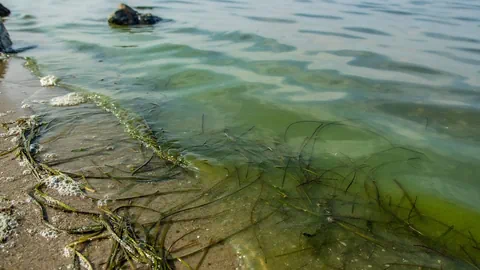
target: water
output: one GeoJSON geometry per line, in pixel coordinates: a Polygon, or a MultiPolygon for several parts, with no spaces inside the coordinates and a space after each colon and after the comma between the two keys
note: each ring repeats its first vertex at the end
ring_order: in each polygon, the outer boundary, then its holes
{"type": "MultiPolygon", "coordinates": [[[[478,228],[478,222],[452,213],[461,208],[469,213],[479,213],[478,177],[480,123],[479,119],[480,83],[480,5],[474,1],[280,1],[131,1],[129,5],[147,7],[141,12],[151,12],[173,21],[146,27],[117,28],[108,26],[105,19],[118,6],[116,1],[38,1],[16,0],[3,3],[14,12],[6,23],[16,46],[38,44],[39,48],[23,53],[36,58],[44,74],[53,74],[67,83],[112,97],[125,107],[144,117],[156,134],[162,134],[181,149],[183,155],[219,165],[243,159],[228,146],[222,143],[216,151],[197,146],[210,139],[215,140],[251,130],[249,140],[270,147],[281,144],[296,149],[315,127],[310,123],[298,124],[285,135],[285,127],[297,121],[341,121],[357,128],[331,128],[322,136],[323,144],[315,154],[343,162],[351,160],[357,165],[372,162],[371,154],[396,146],[402,146],[422,153],[428,157],[426,163],[416,163],[417,154],[389,153],[385,156],[375,157],[377,164],[382,161],[395,161],[398,156],[412,158],[408,163],[393,163],[381,173],[387,189],[393,188],[386,180],[399,179],[403,186],[430,200],[426,204],[434,216],[457,223],[462,228],[478,228]],[[458,207],[448,215],[442,213],[452,205],[458,207]]],[[[255,161],[268,160],[269,156],[255,153],[255,161]]],[[[251,145],[250,152],[257,150],[258,145],[251,145]]]]}

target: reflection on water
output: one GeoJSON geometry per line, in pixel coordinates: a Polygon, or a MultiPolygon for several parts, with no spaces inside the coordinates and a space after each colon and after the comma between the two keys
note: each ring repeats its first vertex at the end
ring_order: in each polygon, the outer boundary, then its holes
{"type": "MultiPolygon", "coordinates": [[[[44,73],[53,73],[64,81],[113,97],[127,107],[144,117],[155,133],[162,133],[179,147],[185,155],[209,160],[216,165],[240,160],[239,152],[231,153],[228,145],[210,149],[200,147],[208,138],[197,134],[214,132],[213,138],[225,138],[227,134],[244,132],[255,126],[254,141],[277,145],[287,126],[297,121],[312,120],[347,121],[377,134],[366,145],[362,134],[337,129],[333,136],[320,138],[323,143],[331,143],[323,153],[345,155],[357,162],[385,146],[378,143],[379,138],[384,138],[395,146],[406,146],[427,155],[430,161],[420,167],[389,166],[384,175],[402,180],[402,185],[432,199],[460,205],[470,211],[479,212],[480,199],[477,194],[480,187],[477,182],[480,145],[477,138],[479,134],[480,40],[478,36],[478,16],[480,5],[470,1],[319,1],[130,1],[131,6],[140,6],[173,21],[152,27],[112,28],[107,25],[106,18],[118,4],[113,1],[62,2],[51,0],[32,1],[18,0],[4,2],[14,13],[6,23],[16,44],[39,44],[38,48],[27,53],[37,59],[44,73]]],[[[294,131],[287,143],[292,148],[299,147],[307,135],[304,127],[294,131]]],[[[262,155],[257,153],[255,162],[261,162],[262,155]]]]}

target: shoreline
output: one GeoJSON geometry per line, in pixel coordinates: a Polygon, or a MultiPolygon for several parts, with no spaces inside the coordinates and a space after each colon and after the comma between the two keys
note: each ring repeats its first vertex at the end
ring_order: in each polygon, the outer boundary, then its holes
{"type": "MultiPolygon", "coordinates": [[[[72,260],[61,255],[63,248],[63,243],[70,240],[69,236],[57,234],[52,234],[42,226],[38,214],[38,207],[29,200],[28,191],[37,181],[31,174],[23,174],[23,170],[16,161],[11,154],[0,158],[0,183],[1,187],[0,194],[0,208],[12,207],[12,215],[16,221],[17,225],[8,236],[6,242],[0,245],[0,269],[66,269],[72,260]],[[47,243],[48,248],[44,248],[47,243]]],[[[42,88],[37,80],[23,65],[23,60],[12,58],[0,63],[0,71],[2,75],[0,90],[0,112],[10,112],[0,118],[2,122],[14,121],[21,117],[33,115],[29,108],[22,108],[22,101],[33,95],[42,88]]],[[[10,138],[0,138],[0,149],[5,150],[14,146],[10,138]]]]}
{"type": "MultiPolygon", "coordinates": [[[[352,227],[342,218],[349,218],[344,214],[354,214],[354,208],[344,209],[339,205],[339,216],[321,214],[323,199],[317,204],[318,210],[311,210],[283,201],[289,199],[288,190],[273,185],[263,178],[264,169],[248,165],[232,168],[236,173],[215,174],[200,170],[198,175],[193,175],[179,166],[169,166],[165,159],[126,131],[121,119],[115,113],[90,102],[67,106],[52,107],[51,98],[65,97],[69,91],[60,87],[40,87],[39,82],[23,65],[23,59],[13,58],[7,61],[1,86],[2,98],[0,109],[14,111],[2,117],[1,121],[13,121],[19,117],[36,113],[40,114],[42,123],[48,127],[37,134],[31,142],[43,148],[32,154],[35,158],[34,165],[51,166],[60,174],[49,173],[36,178],[19,165],[19,161],[12,158],[14,154],[4,156],[0,161],[3,168],[1,187],[2,209],[7,209],[15,217],[17,226],[7,242],[0,249],[0,256],[6,258],[0,262],[1,269],[70,269],[73,256],[64,254],[65,246],[79,238],[65,233],[66,228],[78,228],[93,220],[82,216],[76,212],[48,210],[54,228],[64,228],[53,232],[45,227],[50,221],[41,221],[39,208],[27,194],[39,183],[61,174],[69,175],[78,187],[83,177],[86,191],[80,196],[69,185],[61,188],[44,185],[50,195],[68,205],[92,213],[102,213],[103,206],[112,209],[140,207],[140,210],[121,212],[122,218],[139,220],[141,215],[145,223],[131,223],[142,226],[150,226],[160,219],[158,232],[165,230],[164,244],[171,245],[168,251],[179,241],[171,253],[180,256],[170,260],[180,269],[185,269],[184,262],[193,265],[208,265],[208,269],[239,269],[253,267],[269,268],[258,254],[263,251],[262,246],[258,249],[255,245],[263,237],[283,252],[282,246],[297,235],[306,236],[305,245],[311,244],[309,238],[317,236],[314,228],[308,228],[307,236],[291,230],[273,240],[269,234],[276,230],[282,230],[283,217],[276,210],[264,216],[254,212],[261,197],[265,202],[280,200],[279,209],[290,210],[292,215],[305,214],[305,218],[317,218],[316,222],[329,227],[334,235],[343,233],[342,229],[352,234],[352,242],[339,245],[346,248],[363,239],[369,244],[386,245],[374,238],[362,237],[361,226],[367,226],[361,221],[370,221],[370,217],[352,216],[359,221],[352,227]],[[263,236],[256,235],[255,227],[264,221],[275,229],[264,227],[263,236]],[[250,193],[229,197],[251,186],[250,193]],[[175,216],[175,220],[163,220],[163,214],[175,216]],[[158,197],[152,190],[165,191],[158,197]],[[208,205],[221,200],[220,204],[210,207],[208,205]],[[280,221],[265,220],[271,216],[280,221]],[[229,242],[237,234],[243,235],[229,242]],[[141,168],[146,170],[135,175],[141,168]],[[145,214],[144,209],[154,212],[145,214]],[[48,249],[42,248],[46,244],[50,245],[48,249]],[[148,194],[154,194],[151,201],[148,194]],[[122,204],[125,199],[129,204],[122,204]],[[191,209],[198,210],[187,213],[191,209]]],[[[377,203],[365,204],[364,208],[390,218],[389,213],[396,217],[397,222],[404,220],[380,204],[380,196],[392,199],[391,194],[380,192],[375,182],[366,181],[366,200],[377,191],[377,203]]],[[[106,255],[110,249],[107,245],[116,239],[81,246],[81,252],[86,252],[92,264],[99,268],[105,264],[106,255]]],[[[397,206],[409,220],[413,212],[424,205],[412,201],[410,195],[394,180],[403,196],[397,206]]],[[[420,220],[430,219],[437,224],[440,233],[454,233],[465,241],[471,241],[468,234],[460,232],[458,228],[435,219],[437,215],[419,215],[419,226],[423,225],[420,220]]],[[[317,196],[326,200],[324,211],[336,211],[328,205],[337,203],[336,196],[331,197],[328,188],[322,188],[317,196]]],[[[406,238],[391,234],[400,244],[404,241],[419,241],[419,231],[413,227],[406,227],[406,234],[414,230],[414,235],[406,238]]],[[[344,202],[357,204],[357,194],[342,189],[344,202]]],[[[288,165],[283,169],[274,169],[268,177],[286,175],[288,165]]],[[[317,258],[318,254],[299,254],[292,259],[299,260],[317,258]]],[[[13,144],[10,137],[0,142],[2,150],[10,149],[13,144]]],[[[448,258],[435,256],[421,250],[423,255],[435,262],[448,258]]],[[[397,257],[397,251],[394,247],[381,250],[397,257]]],[[[229,170],[212,166],[212,170],[229,170]]],[[[340,262],[338,257],[326,257],[340,262]]],[[[382,226],[380,219],[375,226],[382,226]]],[[[334,194],[339,190],[332,188],[334,194]]],[[[451,264],[458,262],[452,259],[451,264]]]]}
{"type": "MultiPolygon", "coordinates": [[[[38,207],[27,193],[40,181],[19,165],[19,161],[14,158],[14,154],[10,154],[0,158],[0,188],[0,209],[8,210],[11,215],[15,220],[15,227],[9,235],[6,242],[0,245],[0,269],[72,269],[72,257],[64,254],[66,245],[79,237],[49,229],[43,224],[38,207]]],[[[93,104],[84,104],[77,107],[54,107],[67,115],[66,120],[69,114],[80,121],[74,128],[80,126],[83,131],[78,136],[74,135],[66,139],[56,138],[55,146],[47,145],[54,135],[42,134],[38,145],[47,146],[40,158],[44,159],[49,154],[58,158],[71,156],[74,150],[70,148],[83,145],[86,140],[89,144],[96,145],[106,143],[106,149],[110,152],[106,157],[101,154],[92,156],[99,162],[116,162],[115,153],[130,151],[132,143],[137,144],[116,124],[116,118],[109,113],[104,112],[93,104]],[[77,113],[99,122],[85,121],[75,116],[77,113]],[[127,147],[117,142],[132,141],[127,147]],[[104,128],[97,129],[97,125],[104,128]]],[[[12,58],[4,62],[3,77],[0,87],[0,112],[12,111],[0,118],[2,122],[14,121],[24,116],[29,117],[34,113],[29,104],[34,98],[49,99],[69,92],[57,87],[51,88],[42,88],[38,79],[25,67],[22,59],[12,58]]],[[[231,246],[221,244],[212,247],[210,252],[216,254],[202,259],[202,254],[197,254],[188,258],[188,262],[193,264],[199,260],[210,269],[236,269],[239,265],[238,258],[231,246]]],[[[100,266],[110,250],[109,240],[93,245],[90,255],[94,258],[92,263],[100,266]]],[[[59,227],[66,228],[76,227],[86,220],[78,219],[78,214],[72,217],[59,214],[55,212],[51,217],[59,227]]],[[[129,187],[121,184],[103,180],[95,183],[97,187],[103,187],[106,192],[104,195],[92,193],[93,197],[106,198],[117,191],[129,187]]],[[[86,200],[75,196],[59,197],[70,204],[75,204],[94,209],[99,206],[90,199],[86,200]]],[[[89,166],[87,159],[81,159],[60,166],[59,168],[75,172],[89,166]]],[[[0,150],[11,149],[14,145],[9,138],[0,138],[0,150]]],[[[181,231],[198,226],[193,224],[178,226],[176,236],[181,235],[181,231]]],[[[68,127],[69,123],[61,122],[51,128],[62,129],[68,127]]],[[[177,195],[167,199],[175,201],[184,195],[177,195]]],[[[162,184],[161,186],[176,188],[174,184],[162,184]]],[[[131,162],[142,163],[142,159],[136,158],[131,162]]],[[[121,164],[128,161],[122,160],[116,163],[121,164]]],[[[146,191],[134,191],[140,194],[146,191]]]]}

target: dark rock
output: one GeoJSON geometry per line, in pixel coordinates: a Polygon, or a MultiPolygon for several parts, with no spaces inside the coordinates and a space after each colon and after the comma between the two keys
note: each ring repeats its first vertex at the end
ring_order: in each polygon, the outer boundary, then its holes
{"type": "MultiPolygon", "coordinates": [[[[0,53],[9,53],[13,52],[12,46],[13,44],[10,38],[10,36],[4,24],[2,19],[0,19],[0,53]]],[[[1,3],[0,6],[0,17],[5,17],[10,15],[10,10],[2,5],[1,3]]]]}
{"type": "Polygon", "coordinates": [[[19,48],[12,48],[12,42],[10,38],[10,36],[5,26],[1,20],[0,18],[0,53],[13,54],[20,53],[37,47],[36,45],[23,47],[19,48]]]}
{"type": "MultiPolygon", "coordinates": [[[[10,36],[4,24],[2,19],[0,19],[0,53],[4,53],[11,54],[18,53],[31,49],[38,47],[36,46],[30,46],[19,48],[12,48],[13,43],[12,42],[10,38],[10,36]]],[[[0,17],[5,17],[10,15],[10,10],[2,5],[1,3],[0,6],[0,17]]]]}
{"type": "Polygon", "coordinates": [[[11,12],[10,11],[9,9],[4,6],[0,3],[0,17],[5,17],[9,16],[11,12]]]}
{"type": "Polygon", "coordinates": [[[163,20],[163,19],[157,16],[150,14],[151,13],[142,14],[125,4],[120,4],[119,9],[109,17],[108,22],[115,25],[150,25],[155,24],[163,20]]]}
{"type": "Polygon", "coordinates": [[[12,46],[13,45],[8,32],[2,21],[0,19],[0,52],[5,53],[10,53],[13,51],[12,46]]]}

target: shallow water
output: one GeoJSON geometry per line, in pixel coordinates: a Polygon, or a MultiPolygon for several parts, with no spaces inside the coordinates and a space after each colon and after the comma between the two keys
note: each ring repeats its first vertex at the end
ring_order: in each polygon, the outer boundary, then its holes
{"type": "MultiPolygon", "coordinates": [[[[118,3],[114,1],[36,1],[16,0],[3,2],[14,14],[5,22],[15,44],[22,46],[37,44],[38,48],[21,54],[35,58],[44,74],[53,74],[66,83],[109,96],[144,118],[156,134],[177,146],[181,153],[193,160],[206,160],[220,166],[235,163],[242,167],[245,156],[257,163],[277,160],[258,149],[280,146],[291,150],[280,151],[284,157],[295,151],[316,127],[316,123],[301,123],[285,132],[287,126],[297,121],[340,121],[353,128],[335,127],[323,132],[313,155],[332,167],[339,163],[379,165],[383,162],[392,162],[378,170],[377,181],[390,191],[393,178],[422,198],[427,209],[432,215],[477,232],[479,225],[472,217],[480,211],[478,172],[480,144],[477,138],[480,133],[479,109],[480,71],[480,5],[473,1],[377,1],[373,2],[341,1],[195,1],[130,1],[129,5],[148,7],[144,12],[151,12],[173,21],[150,27],[115,28],[107,26],[106,19],[118,3]],[[248,143],[237,148],[221,140],[248,134],[248,143]],[[387,150],[393,146],[402,146],[413,151],[388,152],[372,158],[372,154],[387,150]],[[215,143],[215,148],[197,147],[209,140],[215,143]],[[464,215],[444,212],[453,208],[464,215]],[[422,160],[416,161],[421,152],[422,160]]],[[[353,183],[352,189],[362,189],[362,185],[353,183]]]]}

